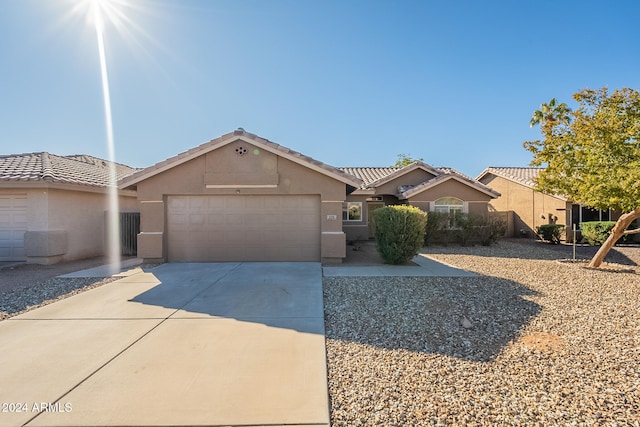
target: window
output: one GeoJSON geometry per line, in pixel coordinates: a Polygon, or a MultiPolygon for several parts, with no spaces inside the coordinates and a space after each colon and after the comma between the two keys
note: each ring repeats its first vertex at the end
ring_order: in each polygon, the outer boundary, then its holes
{"type": "Polygon", "coordinates": [[[439,199],[434,202],[434,211],[440,213],[449,215],[448,226],[451,228],[457,228],[456,219],[456,215],[463,213],[463,201],[454,197],[445,197],[439,199]]]}
{"type": "Polygon", "coordinates": [[[446,197],[438,199],[434,203],[434,211],[437,212],[450,214],[463,213],[463,201],[457,198],[453,197],[446,197]]]}
{"type": "Polygon", "coordinates": [[[343,221],[362,221],[362,202],[344,202],[343,205],[343,221]]]}

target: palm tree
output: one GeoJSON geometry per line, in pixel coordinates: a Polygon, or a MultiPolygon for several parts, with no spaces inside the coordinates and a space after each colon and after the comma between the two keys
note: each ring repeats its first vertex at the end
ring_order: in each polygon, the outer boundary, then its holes
{"type": "Polygon", "coordinates": [[[530,122],[530,127],[532,127],[539,124],[544,127],[547,123],[554,124],[560,122],[569,123],[570,119],[569,113],[572,111],[565,103],[558,103],[556,99],[552,98],[549,102],[541,104],[540,109],[535,111],[534,112],[530,122]]]}

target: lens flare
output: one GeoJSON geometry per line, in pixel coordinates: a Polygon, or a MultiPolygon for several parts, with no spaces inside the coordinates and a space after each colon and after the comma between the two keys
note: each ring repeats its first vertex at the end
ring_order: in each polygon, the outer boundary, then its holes
{"type": "Polygon", "coordinates": [[[119,40],[135,44],[137,58],[141,52],[145,54],[145,45],[138,41],[141,37],[146,41],[157,47],[157,41],[147,33],[143,27],[136,22],[140,17],[149,13],[157,14],[159,3],[145,0],[65,0],[71,5],[64,17],[65,21],[79,17],[84,20],[95,34],[97,50],[100,66],[100,70],[109,165],[108,194],[108,206],[106,210],[106,218],[105,249],[108,256],[112,275],[120,271],[120,231],[116,160],[111,100],[109,83],[108,54],[105,44],[111,47],[111,36],[118,36],[119,40]]]}
{"type": "Polygon", "coordinates": [[[110,269],[109,273],[113,275],[120,271],[120,240],[119,207],[117,182],[115,147],[110,94],[108,72],[104,40],[104,17],[109,13],[111,4],[110,0],[84,0],[89,2],[90,10],[95,28],[100,67],[106,128],[109,166],[108,195],[106,246],[110,269]]]}

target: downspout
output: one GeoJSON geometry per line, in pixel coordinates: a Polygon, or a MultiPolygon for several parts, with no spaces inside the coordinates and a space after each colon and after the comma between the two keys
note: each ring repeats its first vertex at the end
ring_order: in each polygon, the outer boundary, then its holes
{"type": "Polygon", "coordinates": [[[536,232],[536,224],[537,218],[535,214],[535,195],[536,191],[534,189],[532,192],[532,210],[533,230],[535,234],[536,232]]]}

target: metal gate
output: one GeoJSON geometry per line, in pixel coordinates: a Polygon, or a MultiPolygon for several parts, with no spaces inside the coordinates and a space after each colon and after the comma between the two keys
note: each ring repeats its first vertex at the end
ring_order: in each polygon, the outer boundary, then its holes
{"type": "Polygon", "coordinates": [[[126,256],[137,256],[137,236],[140,231],[140,212],[120,212],[120,233],[121,255],[126,256]]]}

